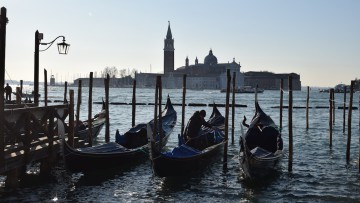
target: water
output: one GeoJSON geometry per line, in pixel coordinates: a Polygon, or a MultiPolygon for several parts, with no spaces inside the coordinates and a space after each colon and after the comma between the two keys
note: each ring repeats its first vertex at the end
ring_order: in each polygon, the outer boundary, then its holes
{"type": "MultiPolygon", "coordinates": [[[[229,202],[360,202],[360,176],[358,167],[359,149],[359,110],[353,110],[351,148],[350,163],[346,162],[347,129],[344,135],[342,129],[342,110],[336,109],[335,117],[336,121],[333,130],[333,147],[329,148],[329,109],[309,108],[309,130],[305,130],[306,120],[305,109],[293,109],[293,132],[294,140],[293,171],[288,173],[288,165],[287,152],[288,142],[287,109],[284,109],[282,134],[286,154],[280,163],[278,173],[266,179],[251,181],[245,180],[239,168],[238,158],[240,127],[240,123],[245,114],[250,120],[254,112],[254,94],[236,94],[236,103],[249,105],[245,108],[236,108],[235,121],[235,145],[229,144],[228,171],[222,171],[221,155],[199,176],[184,178],[159,178],[152,174],[150,161],[146,161],[118,171],[111,170],[101,173],[86,175],[80,173],[72,174],[64,170],[63,163],[59,163],[53,173],[53,178],[44,180],[36,175],[27,175],[27,181],[16,192],[9,192],[4,189],[3,178],[1,184],[0,202],[150,202],[154,201],[229,202]]],[[[112,105],[110,109],[110,133],[112,142],[117,128],[123,133],[131,127],[131,105],[112,105]]],[[[198,91],[187,90],[186,103],[225,103],[225,93],[210,90],[198,91]]],[[[279,106],[280,91],[267,91],[258,95],[261,106],[266,113],[270,115],[277,124],[279,123],[279,109],[270,107],[279,106]]],[[[132,89],[110,89],[110,102],[131,102],[132,96],[132,89]]],[[[329,95],[313,90],[310,94],[310,106],[329,106],[329,95]]],[[[137,106],[136,113],[136,123],[148,121],[153,118],[153,106],[137,106]]],[[[137,89],[137,103],[154,103],[154,89],[137,89]]],[[[181,124],[181,106],[175,106],[178,116],[178,123],[168,143],[168,149],[176,146],[181,124]]],[[[182,90],[163,90],[163,103],[165,103],[166,95],[170,95],[173,103],[182,103],[182,90]]],[[[63,100],[63,87],[49,87],[49,100],[63,100]]],[[[306,92],[294,91],[294,106],[306,107],[306,92]]],[[[192,107],[186,106],[185,120],[188,120],[193,112],[203,108],[208,112],[207,119],[210,115],[212,107],[192,107]]],[[[87,88],[83,88],[83,103],[80,116],[83,120],[87,118],[87,88]]],[[[104,94],[103,88],[94,88],[93,101],[100,101],[104,94]]],[[[343,105],[343,94],[335,94],[336,107],[343,105]]],[[[104,143],[104,129],[97,139],[97,143],[104,143]]],[[[28,167],[28,173],[38,173],[38,167],[28,167]]],[[[99,111],[102,106],[93,104],[93,114],[99,111]]],[[[358,106],[358,93],[354,93],[354,106],[358,106]]],[[[288,105],[288,95],[284,93],[284,105],[288,105]]],[[[225,116],[225,108],[219,107],[220,112],[225,116]]],[[[78,88],[69,88],[75,90],[75,96],[78,88]]]]}

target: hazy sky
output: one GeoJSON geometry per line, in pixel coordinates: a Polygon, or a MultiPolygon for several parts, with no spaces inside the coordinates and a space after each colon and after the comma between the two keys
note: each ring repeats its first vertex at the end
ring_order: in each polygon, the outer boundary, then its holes
{"type": "Polygon", "coordinates": [[[44,0],[1,0],[0,7],[6,7],[8,16],[6,50],[6,79],[17,80],[23,79],[33,81],[34,47],[34,34],[36,30],[44,34],[43,42],[51,41],[62,34],[71,45],[68,55],[58,55],[56,44],[46,51],[40,53],[40,81],[43,81],[43,68],[47,69],[48,75],[53,74],[60,81],[71,81],[80,75],[85,76],[91,71],[99,73],[107,66],[111,67],[136,69],[142,72],[163,72],[163,47],[169,20],[170,21],[175,47],[175,68],[183,66],[187,55],[192,65],[197,56],[201,64],[211,48],[220,63],[236,60],[241,63],[241,71],[269,71],[277,73],[288,73],[292,72],[300,74],[303,86],[333,86],[339,83],[350,83],[350,79],[360,78],[360,0],[303,0],[299,1],[283,0],[244,1],[240,0],[181,0],[177,1],[171,0],[64,0],[60,1],[44,0]]]}

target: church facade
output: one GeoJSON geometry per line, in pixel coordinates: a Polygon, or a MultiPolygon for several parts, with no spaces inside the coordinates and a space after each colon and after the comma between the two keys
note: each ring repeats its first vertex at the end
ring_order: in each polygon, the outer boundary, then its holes
{"type": "Polygon", "coordinates": [[[163,88],[182,88],[183,84],[183,76],[186,75],[186,85],[188,89],[195,89],[199,90],[206,89],[226,89],[227,73],[228,68],[232,76],[236,74],[235,86],[244,86],[244,75],[240,71],[240,63],[236,63],[234,58],[231,63],[218,63],[217,57],[214,55],[212,50],[210,50],[208,55],[204,58],[204,62],[201,64],[196,56],[194,63],[190,64],[187,56],[185,60],[184,66],[180,67],[175,70],[174,65],[175,52],[174,45],[174,40],[172,36],[171,29],[169,24],[165,40],[164,41],[164,70],[163,74],[147,73],[137,73],[136,76],[137,85],[140,87],[154,87],[156,76],[161,75],[163,88]]]}

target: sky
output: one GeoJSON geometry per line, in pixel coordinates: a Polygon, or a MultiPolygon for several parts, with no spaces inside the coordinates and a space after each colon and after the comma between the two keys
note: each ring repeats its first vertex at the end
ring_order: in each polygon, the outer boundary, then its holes
{"type": "MultiPolygon", "coordinates": [[[[135,69],[141,72],[161,73],[163,69],[163,49],[169,20],[174,40],[175,52],[175,69],[185,65],[185,57],[189,58],[190,64],[194,64],[195,57],[201,64],[211,48],[219,63],[233,62],[233,58],[242,65],[241,72],[254,71],[268,71],[276,73],[295,73],[300,74],[302,86],[330,87],[340,83],[350,84],[351,79],[360,78],[360,0],[303,0],[299,1],[287,0],[216,0],[157,0],[153,1],[145,0],[64,0],[60,1],[48,0],[1,0],[0,6],[6,8],[8,20],[6,38],[6,68],[5,79],[30,81],[34,80],[34,38],[36,29],[45,36],[41,42],[49,42],[61,35],[66,36],[66,42],[71,44],[68,55],[58,55],[56,44],[40,54],[40,69],[39,80],[44,82],[43,69],[47,70],[49,77],[53,74],[57,81],[72,81],[79,77],[87,77],[91,71],[98,76],[105,67],[115,67],[119,69],[135,69]]],[[[41,45],[40,49],[47,48],[41,45]]]]}

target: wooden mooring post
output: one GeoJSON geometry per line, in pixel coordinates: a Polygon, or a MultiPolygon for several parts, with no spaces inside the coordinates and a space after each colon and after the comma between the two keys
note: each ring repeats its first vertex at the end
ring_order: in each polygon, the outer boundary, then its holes
{"type": "Polygon", "coordinates": [[[333,121],[333,100],[334,90],[332,87],[329,92],[329,146],[332,147],[332,137],[333,121]]]}
{"type": "Polygon", "coordinates": [[[333,118],[332,122],[334,126],[335,122],[335,93],[333,90],[332,95],[332,101],[333,105],[332,103],[332,108],[333,114],[332,112],[333,116],[333,118]]]}
{"type": "Polygon", "coordinates": [[[307,91],[306,106],[306,130],[310,129],[309,128],[309,102],[310,92],[310,88],[311,87],[307,86],[307,91]]]}
{"type": "Polygon", "coordinates": [[[225,144],[224,149],[223,166],[223,170],[227,170],[227,162],[228,144],[228,132],[229,122],[228,124],[229,116],[229,106],[230,90],[231,78],[230,71],[231,70],[227,69],[227,80],[226,97],[225,114],[225,144]]]}
{"type": "MultiPolygon", "coordinates": [[[[153,122],[154,120],[152,132],[151,147],[153,149],[155,148],[156,136],[157,131],[157,127],[158,105],[159,88],[159,84],[160,76],[158,76],[156,77],[155,94],[154,113],[154,117],[153,122]]],[[[151,157],[151,161],[152,160],[156,157],[151,157]]],[[[154,154],[150,153],[151,156],[154,154]]]]}
{"type": "MultiPolygon", "coordinates": [[[[347,88],[345,84],[344,86],[344,90],[343,88],[344,92],[343,107],[343,133],[345,133],[345,129],[346,121],[345,122],[346,114],[346,94],[347,88]]],[[[360,109],[359,110],[360,112],[360,109]]]]}
{"type": "Polygon", "coordinates": [[[20,80],[20,95],[22,99],[23,87],[23,80],[20,80]]]}
{"type": "MultiPolygon", "coordinates": [[[[0,47],[0,94],[2,98],[3,98],[4,94],[5,74],[5,51],[6,45],[5,47],[6,41],[6,27],[7,23],[6,8],[2,7],[0,11],[0,42],[1,40],[0,47]]],[[[4,139],[5,141],[4,122],[4,111],[5,103],[4,105],[4,100],[5,99],[0,99],[0,164],[4,164],[4,152],[5,144],[4,139]]]]}
{"type": "Polygon", "coordinates": [[[47,106],[48,104],[48,96],[47,81],[47,71],[48,70],[44,69],[44,98],[45,102],[44,100],[44,105],[47,106]]]}
{"type": "Polygon", "coordinates": [[[105,141],[107,144],[110,140],[110,129],[109,112],[109,86],[110,78],[109,74],[107,74],[107,78],[104,80],[105,84],[105,100],[106,116],[105,137],[105,141]]]}
{"type": "Polygon", "coordinates": [[[74,147],[74,90],[70,89],[69,94],[70,99],[69,114],[69,123],[68,140],[68,144],[73,147],[74,147]]]}
{"type": "Polygon", "coordinates": [[[67,88],[68,84],[67,81],[65,81],[64,86],[64,104],[67,103],[67,88]]]}
{"type": "Polygon", "coordinates": [[[88,108],[88,134],[89,146],[92,146],[93,141],[92,128],[92,98],[93,82],[93,72],[90,72],[89,85],[89,91],[88,108]]]}
{"type": "MultiPolygon", "coordinates": [[[[350,94],[348,110],[348,137],[347,142],[346,157],[346,161],[349,162],[350,160],[350,154],[351,136],[351,129],[352,113],[353,97],[354,81],[351,81],[350,90],[350,94]]],[[[359,110],[360,112],[360,109],[359,110]]]]}
{"type": "Polygon", "coordinates": [[[280,133],[282,130],[282,125],[283,109],[283,94],[284,82],[282,78],[280,80],[280,114],[279,119],[280,133]]]}
{"type": "Polygon", "coordinates": [[[184,127],[185,123],[184,125],[185,113],[185,107],[186,91],[186,74],[184,74],[183,77],[183,85],[182,90],[183,88],[182,101],[182,110],[181,125],[181,137],[184,138],[184,127]]]}
{"type": "Polygon", "coordinates": [[[292,83],[292,77],[293,76],[289,75],[288,80],[289,102],[288,111],[288,121],[289,139],[289,155],[288,170],[289,172],[292,171],[293,153],[293,139],[292,122],[292,118],[293,100],[292,83]]]}
{"type": "Polygon", "coordinates": [[[236,72],[233,72],[232,87],[232,119],[231,136],[231,144],[234,144],[234,136],[235,120],[235,94],[236,78],[236,72]]]}
{"type": "Polygon", "coordinates": [[[136,112],[136,81],[134,78],[133,83],[133,88],[132,103],[132,127],[135,126],[136,112]]]}
{"type": "Polygon", "coordinates": [[[162,139],[164,136],[163,137],[162,122],[162,118],[161,114],[162,110],[162,82],[161,77],[160,75],[158,80],[159,80],[158,84],[159,94],[158,98],[159,100],[158,105],[159,113],[158,111],[159,122],[158,126],[159,132],[159,151],[161,151],[162,145],[162,139]]]}
{"type": "Polygon", "coordinates": [[[21,104],[21,88],[20,87],[16,87],[16,104],[21,104]]]}
{"type": "Polygon", "coordinates": [[[82,80],[79,80],[78,83],[78,93],[77,102],[76,113],[76,117],[75,134],[77,135],[79,130],[80,118],[80,109],[82,101],[82,80]]]}

